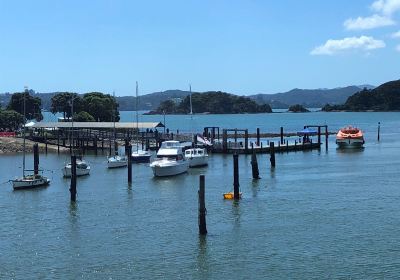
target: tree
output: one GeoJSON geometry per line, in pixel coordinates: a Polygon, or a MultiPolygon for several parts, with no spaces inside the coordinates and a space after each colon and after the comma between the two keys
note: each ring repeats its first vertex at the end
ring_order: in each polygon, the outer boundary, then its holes
{"type": "Polygon", "coordinates": [[[90,114],[96,121],[113,121],[114,117],[116,122],[118,122],[120,118],[119,116],[118,105],[115,98],[109,94],[105,94],[98,92],[93,92],[84,94],[83,99],[83,110],[90,114]]]}
{"type": "Polygon", "coordinates": [[[74,104],[74,113],[76,112],[80,113],[83,109],[83,101],[81,97],[77,94],[75,93],[66,92],[62,92],[55,95],[51,98],[51,106],[50,111],[54,114],[58,112],[63,113],[64,118],[69,117],[67,118],[71,117],[72,107],[71,109],[72,102],[72,98],[73,100],[74,104]]]}
{"type": "Polygon", "coordinates": [[[7,131],[15,131],[19,129],[24,123],[24,119],[23,115],[13,110],[4,110],[0,109],[0,130],[7,131]]]}
{"type": "Polygon", "coordinates": [[[300,104],[294,104],[296,105],[291,105],[288,110],[290,112],[298,113],[299,112],[310,112],[310,111],[300,104]]]}
{"type": "Polygon", "coordinates": [[[23,115],[24,113],[24,95],[25,97],[25,118],[28,120],[37,119],[35,120],[40,121],[44,118],[41,112],[41,100],[39,97],[35,97],[31,96],[28,92],[23,92],[25,93],[14,93],[11,97],[10,101],[7,107],[7,110],[13,110],[23,115]]]}
{"type": "Polygon", "coordinates": [[[95,122],[95,120],[93,116],[88,113],[84,111],[82,111],[74,115],[73,120],[77,122],[95,122]]]}
{"type": "Polygon", "coordinates": [[[164,112],[167,114],[172,114],[177,112],[177,107],[174,101],[170,100],[166,100],[166,101],[161,102],[157,110],[157,111],[161,113],[164,112]]]}

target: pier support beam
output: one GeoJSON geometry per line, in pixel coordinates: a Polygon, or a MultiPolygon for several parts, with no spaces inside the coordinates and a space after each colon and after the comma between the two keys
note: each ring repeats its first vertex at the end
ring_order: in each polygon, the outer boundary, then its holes
{"type": "Polygon", "coordinates": [[[198,218],[199,234],[202,235],[206,235],[207,233],[206,220],[206,216],[205,197],[205,177],[204,175],[200,175],[199,180],[199,186],[198,197],[199,209],[198,218]]]}
{"type": "Polygon", "coordinates": [[[259,175],[259,171],[258,166],[257,157],[255,152],[253,148],[252,151],[252,156],[251,160],[252,170],[252,175],[253,179],[260,179],[259,175]]]}
{"type": "Polygon", "coordinates": [[[274,169],[275,165],[275,153],[274,142],[270,142],[270,159],[271,167],[273,167],[274,169]]]}
{"type": "Polygon", "coordinates": [[[378,131],[377,140],[379,143],[380,139],[380,122],[378,122],[378,131]]]}
{"type": "Polygon", "coordinates": [[[283,144],[283,136],[284,138],[283,133],[283,127],[280,127],[280,144],[283,144]]]}
{"type": "Polygon", "coordinates": [[[256,144],[259,148],[260,144],[260,130],[261,129],[257,128],[256,134],[257,142],[256,140],[256,144]]]}

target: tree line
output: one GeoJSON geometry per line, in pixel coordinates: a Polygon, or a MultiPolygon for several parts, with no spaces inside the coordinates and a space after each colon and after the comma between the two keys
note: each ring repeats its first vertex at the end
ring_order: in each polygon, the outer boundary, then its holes
{"type": "MultiPolygon", "coordinates": [[[[194,113],[230,114],[247,113],[271,113],[272,111],[271,107],[267,104],[259,105],[253,100],[247,97],[233,95],[228,93],[211,91],[212,92],[196,93],[192,93],[192,108],[194,113]]],[[[167,100],[162,102],[155,113],[176,114],[185,114],[190,113],[190,96],[184,97],[184,99],[177,103],[172,100],[167,100]]]]}
{"type": "MultiPolygon", "coordinates": [[[[50,110],[53,114],[62,113],[64,118],[71,118],[72,112],[74,121],[85,122],[90,121],[109,122],[114,120],[119,121],[120,117],[119,115],[118,104],[113,96],[99,92],[92,92],[81,95],[69,92],[62,92],[53,96],[51,100],[51,106],[50,110]],[[73,104],[73,112],[72,111],[73,104]]],[[[5,109],[0,108],[0,130],[5,131],[13,131],[17,130],[23,125],[24,121],[30,120],[42,121],[43,117],[41,110],[41,99],[31,95],[26,91],[14,93],[5,109]],[[24,119],[24,98],[25,100],[25,120],[24,119]]]]}

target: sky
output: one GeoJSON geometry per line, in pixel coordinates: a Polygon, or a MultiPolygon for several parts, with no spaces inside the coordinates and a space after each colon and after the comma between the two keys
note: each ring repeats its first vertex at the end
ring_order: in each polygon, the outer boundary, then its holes
{"type": "Polygon", "coordinates": [[[81,93],[96,91],[108,93],[115,91],[117,96],[135,95],[135,81],[139,82],[140,94],[173,89],[188,90],[190,83],[193,91],[219,90],[242,95],[283,92],[295,88],[329,88],[367,84],[377,85],[400,77],[400,0],[258,0],[147,1],[121,0],[76,1],[50,0],[21,1],[17,0],[0,0],[0,92],[10,92],[21,91],[26,86],[39,92],[70,91],[81,93]]]}

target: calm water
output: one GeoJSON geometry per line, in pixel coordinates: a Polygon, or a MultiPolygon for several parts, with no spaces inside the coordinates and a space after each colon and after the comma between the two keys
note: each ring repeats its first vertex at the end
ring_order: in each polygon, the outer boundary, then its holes
{"type": "MultiPolygon", "coordinates": [[[[78,179],[78,195],[76,204],[72,206],[69,200],[69,181],[61,177],[61,168],[67,157],[50,154],[41,156],[41,165],[53,180],[50,186],[43,189],[13,192],[10,184],[0,184],[0,278],[87,279],[221,279],[221,277],[233,279],[302,279],[339,278],[346,279],[397,278],[400,273],[400,156],[400,113],[325,113],[291,114],[274,114],[217,116],[213,115],[194,116],[196,127],[216,125],[227,128],[260,128],[264,131],[278,131],[281,124],[289,131],[295,131],[310,123],[327,124],[332,130],[350,123],[362,127],[366,133],[365,150],[346,152],[337,151],[331,136],[328,150],[276,155],[277,166],[273,172],[270,168],[268,155],[258,155],[261,180],[253,183],[251,176],[250,157],[240,156],[240,181],[243,198],[239,203],[222,200],[222,193],[232,189],[232,156],[211,155],[209,168],[192,169],[186,175],[165,179],[153,179],[150,167],[143,165],[133,165],[134,183],[130,188],[126,181],[127,169],[106,170],[104,156],[86,156],[92,167],[91,176],[78,179]],[[197,223],[197,203],[198,175],[206,174],[206,198],[208,235],[204,238],[199,237],[197,223]],[[376,142],[377,121],[382,122],[380,143],[376,142]]],[[[20,174],[21,155],[0,155],[0,177],[2,182],[20,174]]],[[[167,116],[167,126],[174,129],[191,126],[188,116],[167,116]]],[[[162,116],[143,116],[143,121],[161,120],[162,116]]],[[[28,163],[34,162],[29,154],[28,163]]]]}

